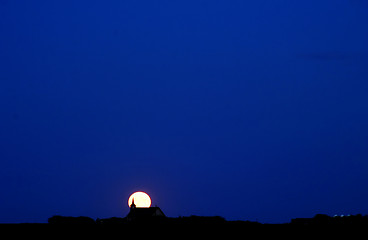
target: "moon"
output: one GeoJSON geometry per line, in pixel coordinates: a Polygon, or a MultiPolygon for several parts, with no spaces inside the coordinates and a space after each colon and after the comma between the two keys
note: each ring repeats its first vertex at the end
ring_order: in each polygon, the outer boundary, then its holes
{"type": "Polygon", "coordinates": [[[149,208],[151,205],[151,200],[148,194],[144,192],[139,191],[137,192],[133,192],[135,193],[131,194],[128,200],[128,206],[130,207],[134,198],[134,204],[135,204],[137,208],[149,208]]]}

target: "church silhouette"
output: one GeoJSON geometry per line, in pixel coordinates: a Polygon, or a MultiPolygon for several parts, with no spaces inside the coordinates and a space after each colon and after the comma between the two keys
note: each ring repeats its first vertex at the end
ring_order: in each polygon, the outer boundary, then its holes
{"type": "Polygon", "coordinates": [[[136,207],[135,202],[134,204],[134,199],[133,197],[132,202],[132,203],[130,207],[130,211],[126,217],[126,218],[128,222],[141,221],[157,220],[161,219],[166,218],[166,217],[162,210],[158,207],[136,207]]]}

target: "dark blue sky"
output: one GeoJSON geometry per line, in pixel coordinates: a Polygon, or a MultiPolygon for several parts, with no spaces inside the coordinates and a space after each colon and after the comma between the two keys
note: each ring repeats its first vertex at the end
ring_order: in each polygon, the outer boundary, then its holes
{"type": "Polygon", "coordinates": [[[368,0],[332,0],[284,1],[209,0],[71,1],[38,1],[0,0],[0,191],[0,222],[45,222],[52,214],[98,217],[124,216],[128,213],[127,200],[132,191],[146,191],[168,216],[207,215],[221,215],[227,219],[256,220],[263,222],[285,222],[294,217],[313,217],[316,213],[337,214],[368,213],[368,0]]]}

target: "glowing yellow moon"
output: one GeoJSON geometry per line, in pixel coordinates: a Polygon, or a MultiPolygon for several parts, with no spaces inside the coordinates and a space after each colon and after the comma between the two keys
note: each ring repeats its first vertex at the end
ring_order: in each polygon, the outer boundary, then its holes
{"type": "Polygon", "coordinates": [[[148,194],[144,192],[133,192],[135,193],[131,194],[128,200],[128,206],[130,207],[134,198],[134,204],[139,208],[149,208],[151,205],[151,200],[148,194]]]}

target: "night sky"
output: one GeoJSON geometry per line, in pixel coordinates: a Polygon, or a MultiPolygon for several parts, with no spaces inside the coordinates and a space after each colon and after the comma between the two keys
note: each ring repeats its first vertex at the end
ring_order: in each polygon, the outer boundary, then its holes
{"type": "Polygon", "coordinates": [[[273,223],[286,222],[295,217],[312,217],[316,214],[368,214],[368,1],[364,0],[207,0],[139,0],[135,1],[49,0],[0,0],[0,222],[44,222],[53,215],[88,216],[94,218],[123,217],[128,213],[127,200],[133,191],[146,191],[168,217],[196,215],[207,216],[220,215],[229,220],[248,220],[273,223]]]}

